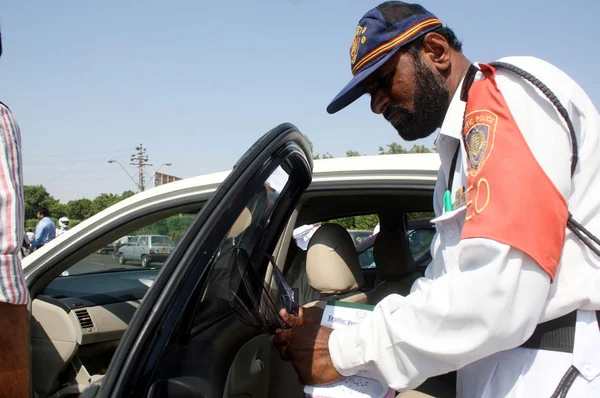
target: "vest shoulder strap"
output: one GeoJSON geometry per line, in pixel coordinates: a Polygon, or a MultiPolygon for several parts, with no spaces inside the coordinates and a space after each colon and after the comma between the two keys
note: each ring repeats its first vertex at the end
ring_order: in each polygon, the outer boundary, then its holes
{"type": "MultiPolygon", "coordinates": [[[[521,347],[566,352],[573,352],[576,317],[576,311],[571,313],[539,325],[531,336],[521,347]]],[[[528,81],[542,92],[554,106],[567,125],[569,131],[572,151],[571,168],[571,177],[573,177],[579,162],[577,137],[572,122],[566,109],[552,91],[542,82],[533,75],[514,65],[503,62],[491,62],[490,65],[498,69],[506,70],[516,74],[528,81]]],[[[600,257],[600,239],[573,218],[570,212],[566,226],[593,252],[600,257]]],[[[600,310],[596,314],[600,326],[600,310]]]]}

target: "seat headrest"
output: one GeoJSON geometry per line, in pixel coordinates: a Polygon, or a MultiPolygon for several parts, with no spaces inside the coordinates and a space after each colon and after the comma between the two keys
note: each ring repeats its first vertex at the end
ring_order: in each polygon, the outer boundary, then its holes
{"type": "Polygon", "coordinates": [[[308,246],[306,265],[306,270],[309,283],[312,287],[322,293],[329,294],[340,294],[357,290],[364,285],[364,279],[355,246],[349,233],[345,228],[337,224],[323,224],[314,234],[308,246]]]}
{"type": "Polygon", "coordinates": [[[390,281],[396,281],[402,278],[406,274],[415,270],[415,263],[410,248],[408,237],[406,233],[406,228],[401,225],[395,225],[393,226],[382,226],[380,231],[376,238],[373,249],[373,254],[378,272],[383,280],[390,281]]]}

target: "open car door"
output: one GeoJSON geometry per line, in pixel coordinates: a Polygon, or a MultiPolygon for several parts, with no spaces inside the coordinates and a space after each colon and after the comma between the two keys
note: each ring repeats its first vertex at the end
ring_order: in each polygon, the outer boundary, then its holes
{"type": "Polygon", "coordinates": [[[279,326],[278,303],[272,301],[265,284],[265,278],[272,263],[270,259],[287,221],[302,194],[311,182],[312,160],[308,143],[293,125],[283,124],[272,130],[255,143],[239,161],[231,173],[200,213],[158,275],[132,320],[113,358],[106,375],[98,384],[87,389],[81,396],[114,397],[267,397],[281,394],[269,389],[269,380],[284,381],[273,373],[284,371],[295,384],[296,394],[302,392],[291,366],[279,360],[270,343],[269,333],[279,326]],[[279,361],[273,370],[272,361],[279,361]]]}

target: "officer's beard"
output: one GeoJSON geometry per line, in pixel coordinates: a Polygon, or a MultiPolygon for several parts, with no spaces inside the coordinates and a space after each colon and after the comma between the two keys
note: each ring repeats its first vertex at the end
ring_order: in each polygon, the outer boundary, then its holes
{"type": "Polygon", "coordinates": [[[409,141],[425,138],[430,135],[441,126],[449,106],[449,91],[447,83],[441,75],[433,71],[421,58],[417,53],[414,53],[415,84],[414,103],[414,110],[410,110],[400,105],[388,105],[383,113],[385,119],[389,121],[403,139],[409,141]]]}

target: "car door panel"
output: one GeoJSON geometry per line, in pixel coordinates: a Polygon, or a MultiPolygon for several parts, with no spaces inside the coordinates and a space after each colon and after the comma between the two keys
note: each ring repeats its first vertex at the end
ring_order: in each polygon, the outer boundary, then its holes
{"type": "Polygon", "coordinates": [[[131,259],[137,261],[139,261],[141,257],[145,243],[146,237],[140,238],[137,245],[136,244],[135,250],[131,259]]]}
{"type": "Polygon", "coordinates": [[[238,352],[233,362],[229,372],[223,396],[225,398],[239,398],[243,397],[254,398],[276,398],[280,397],[299,398],[304,398],[303,386],[300,382],[297,374],[290,362],[284,361],[280,358],[279,352],[275,349],[269,335],[260,335],[247,342],[238,352]]]}
{"type": "Polygon", "coordinates": [[[131,260],[133,255],[132,254],[134,251],[137,244],[138,243],[133,243],[135,244],[129,245],[125,248],[125,256],[126,260],[131,260]]]}
{"type": "Polygon", "coordinates": [[[134,239],[125,246],[122,248],[122,252],[126,260],[131,260],[133,251],[134,251],[137,244],[137,239],[138,238],[134,239]]]}
{"type": "Polygon", "coordinates": [[[182,377],[192,377],[201,381],[196,384],[203,385],[201,391],[197,391],[203,398],[222,398],[229,369],[229,366],[244,343],[256,335],[256,330],[240,322],[235,314],[231,313],[228,317],[216,322],[191,339],[184,345],[176,347],[166,352],[160,366],[156,370],[155,377],[157,381],[152,385],[151,390],[155,393],[155,397],[175,397],[179,395],[169,395],[168,383],[170,379],[182,377]]]}
{"type": "Polygon", "coordinates": [[[205,386],[200,390],[195,392],[206,398],[255,398],[304,397],[303,386],[290,362],[283,361],[272,343],[270,335],[264,334],[257,335],[255,330],[240,322],[234,314],[212,326],[190,340],[186,346],[169,352],[164,359],[164,366],[156,370],[158,381],[150,388],[153,394],[148,397],[178,397],[182,390],[169,391],[169,380],[179,377],[195,378],[195,384],[205,386]],[[191,370],[183,374],[171,371],[181,367],[191,370]]]}

